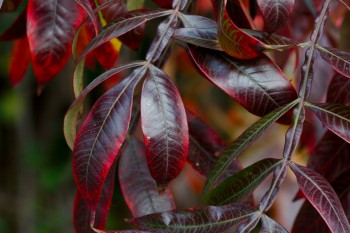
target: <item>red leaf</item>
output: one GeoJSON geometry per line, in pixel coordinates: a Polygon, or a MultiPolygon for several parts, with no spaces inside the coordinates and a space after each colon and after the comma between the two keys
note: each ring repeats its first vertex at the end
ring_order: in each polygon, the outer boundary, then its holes
{"type": "Polygon", "coordinates": [[[31,52],[33,67],[38,84],[42,85],[45,84],[60,72],[71,55],[71,45],[77,28],[83,19],[83,15],[76,4],[70,0],[48,0],[44,1],[40,0],[28,0],[27,23],[27,34],[31,52]]]}
{"type": "Polygon", "coordinates": [[[325,221],[332,232],[340,233],[343,232],[350,232],[350,226],[343,209],[339,199],[337,195],[333,189],[327,181],[320,175],[312,170],[308,168],[304,167],[291,163],[290,166],[297,178],[298,183],[300,188],[311,203],[317,210],[325,221]]]}
{"type": "Polygon", "coordinates": [[[25,37],[15,41],[13,45],[12,50],[10,62],[10,68],[9,72],[10,82],[12,86],[16,85],[23,79],[26,72],[30,63],[30,53],[29,48],[28,41],[26,37],[25,37]]]}
{"type": "Polygon", "coordinates": [[[90,1],[91,0],[76,0],[76,2],[80,4],[84,9],[90,18],[96,34],[97,34],[99,29],[99,25],[97,19],[97,18],[93,10],[94,7],[92,5],[90,1]]]}
{"type": "Polygon", "coordinates": [[[159,6],[159,7],[166,8],[172,8],[172,6],[173,0],[151,0],[159,6]]]}
{"type": "Polygon", "coordinates": [[[250,29],[251,29],[251,26],[249,21],[246,15],[243,10],[243,7],[245,7],[245,6],[241,6],[241,1],[237,0],[227,0],[226,10],[229,17],[230,17],[231,21],[235,23],[237,27],[241,28],[250,29]]]}
{"type": "Polygon", "coordinates": [[[73,160],[74,176],[80,193],[91,210],[97,209],[96,208],[105,179],[126,136],[130,120],[133,95],[133,92],[135,87],[144,74],[144,68],[139,68],[130,76],[99,98],[91,110],[80,129],[76,138],[73,153],[73,160]]]}
{"type": "Polygon", "coordinates": [[[171,193],[167,192],[160,196],[157,187],[156,183],[151,176],[147,163],[145,149],[143,143],[135,139],[131,139],[127,141],[127,145],[124,152],[123,152],[119,161],[119,179],[121,188],[126,202],[134,217],[140,217],[144,215],[175,209],[175,205],[173,201],[171,193]]]}
{"type": "Polygon", "coordinates": [[[94,228],[101,229],[101,230],[105,229],[107,221],[109,209],[110,209],[113,194],[115,177],[116,168],[115,163],[110,170],[108,175],[103,186],[100,199],[95,213],[93,214],[86,204],[84,200],[78,192],[77,192],[75,197],[73,213],[74,219],[74,228],[76,233],[94,233],[95,231],[91,229],[91,224],[93,224],[94,228]]]}
{"type": "Polygon", "coordinates": [[[262,12],[263,17],[265,22],[265,26],[268,32],[274,32],[276,31],[284,25],[288,19],[290,14],[293,10],[294,6],[294,0],[257,0],[257,2],[262,12]]]}
{"type": "Polygon", "coordinates": [[[263,56],[254,60],[236,60],[223,53],[202,48],[197,48],[191,47],[190,52],[193,59],[199,69],[208,79],[234,99],[250,112],[257,115],[261,116],[265,115],[278,107],[291,102],[298,97],[297,96],[295,89],[279,68],[267,57],[263,56]]]}
{"type": "Polygon", "coordinates": [[[6,31],[1,34],[0,37],[0,41],[9,41],[21,38],[26,36],[27,15],[27,8],[25,8],[15,21],[12,23],[10,27],[6,29],[6,31]]]}
{"type": "Polygon", "coordinates": [[[176,87],[167,75],[161,70],[153,65],[147,72],[145,81],[143,85],[141,100],[141,113],[142,127],[147,154],[147,159],[152,176],[160,185],[167,185],[172,179],[176,178],[183,167],[187,156],[189,140],[188,129],[185,110],[179,93],[176,87]]]}
{"type": "Polygon", "coordinates": [[[282,226],[278,223],[274,221],[274,220],[270,218],[266,215],[265,214],[262,218],[262,222],[261,229],[259,233],[288,233],[288,231],[282,226]]]}
{"type": "Polygon", "coordinates": [[[342,75],[338,74],[336,74],[330,83],[327,94],[327,102],[332,103],[338,103],[348,105],[350,105],[350,91],[349,93],[350,87],[350,79],[342,75]]]}

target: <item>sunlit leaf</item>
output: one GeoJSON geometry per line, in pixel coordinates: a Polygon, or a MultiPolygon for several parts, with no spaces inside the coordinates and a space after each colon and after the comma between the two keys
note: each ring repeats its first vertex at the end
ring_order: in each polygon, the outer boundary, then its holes
{"type": "Polygon", "coordinates": [[[218,22],[218,38],[221,46],[226,53],[233,57],[240,59],[248,59],[255,58],[260,55],[263,45],[260,41],[249,35],[237,27],[235,23],[231,20],[227,12],[226,7],[227,0],[219,0],[218,7],[218,15],[219,13],[218,22]]]}
{"type": "Polygon", "coordinates": [[[134,88],[142,77],[145,71],[142,69],[132,76],[124,80],[99,98],[92,108],[89,114],[80,128],[74,144],[73,157],[73,167],[74,175],[78,189],[80,193],[91,210],[96,208],[104,181],[127,134],[131,113],[131,108],[134,88]]]}
{"type": "Polygon", "coordinates": [[[235,204],[223,206],[204,206],[191,209],[180,210],[176,210],[153,214],[131,220],[131,223],[144,230],[149,230],[156,233],[184,233],[182,232],[191,233],[221,233],[226,231],[236,224],[237,224],[247,219],[254,214],[255,210],[247,206],[235,204]]]}
{"type": "Polygon", "coordinates": [[[238,203],[242,201],[249,196],[249,195],[276,167],[282,161],[275,159],[264,159],[240,171],[232,176],[228,178],[219,185],[213,190],[203,199],[203,203],[210,205],[221,205],[233,203],[238,203]]]}
{"type": "Polygon", "coordinates": [[[16,40],[13,45],[12,50],[10,62],[9,75],[11,85],[14,86],[16,85],[23,79],[26,72],[30,63],[30,53],[28,41],[26,37],[23,37],[23,38],[16,40]]]}
{"type": "Polygon", "coordinates": [[[288,233],[288,232],[285,228],[275,221],[267,216],[268,215],[264,215],[262,218],[262,223],[261,228],[259,233],[288,233]]]}
{"type": "Polygon", "coordinates": [[[307,103],[306,106],[312,110],[323,124],[330,130],[349,143],[350,143],[350,108],[344,105],[338,104],[315,104],[307,103]]]}
{"type": "Polygon", "coordinates": [[[36,78],[39,85],[44,85],[60,72],[71,55],[71,46],[76,30],[83,19],[83,15],[75,1],[67,0],[48,0],[44,1],[38,0],[28,0],[27,19],[27,33],[31,54],[33,67],[36,78]]]}
{"type": "Polygon", "coordinates": [[[338,103],[348,105],[350,104],[350,79],[349,79],[342,75],[338,74],[336,74],[330,83],[327,94],[327,102],[332,103],[338,103]]]}
{"type": "Polygon", "coordinates": [[[155,9],[142,9],[129,12],[124,16],[119,18],[119,20],[107,26],[91,41],[78,60],[79,61],[90,52],[102,44],[112,39],[120,36],[132,30],[150,20],[156,18],[162,17],[170,14],[174,11],[171,10],[155,9]]]}
{"type": "Polygon", "coordinates": [[[297,98],[296,92],[289,80],[285,77],[283,73],[270,59],[265,56],[252,60],[237,60],[229,56],[224,53],[202,48],[198,48],[190,47],[190,53],[195,63],[200,70],[208,79],[234,99],[250,112],[257,115],[261,116],[265,115],[278,107],[291,102],[297,98]]]}
{"type": "Polygon", "coordinates": [[[293,10],[294,4],[294,0],[257,0],[258,5],[261,10],[265,22],[265,26],[268,32],[272,32],[276,31],[284,25],[288,19],[290,14],[293,10]]]}
{"type": "Polygon", "coordinates": [[[335,48],[332,48],[324,47],[317,45],[317,49],[320,53],[321,57],[328,63],[337,71],[343,75],[349,78],[350,78],[350,53],[339,50],[335,48]]]}
{"type": "Polygon", "coordinates": [[[148,164],[152,175],[159,185],[165,185],[177,176],[183,167],[187,157],[189,140],[187,121],[184,107],[179,93],[175,85],[163,71],[152,65],[146,74],[146,78],[142,89],[141,104],[141,113],[142,127],[146,148],[148,164]]]}
{"type": "Polygon", "coordinates": [[[202,193],[203,197],[208,194],[218,180],[222,175],[233,160],[240,154],[252,143],[273,123],[297,104],[299,100],[297,100],[291,103],[290,103],[283,107],[277,109],[260,119],[251,126],[246,130],[228,147],[225,150],[220,156],[218,161],[209,176],[205,185],[204,189],[202,193]]]}
{"type": "Polygon", "coordinates": [[[145,149],[143,143],[135,139],[128,139],[126,148],[119,161],[119,168],[118,172],[121,189],[126,202],[134,217],[140,217],[148,214],[175,209],[175,206],[171,194],[168,190],[160,196],[157,188],[157,184],[151,176],[147,164],[145,149]]]}
{"type": "Polygon", "coordinates": [[[328,182],[320,175],[312,170],[307,168],[293,163],[289,163],[291,168],[295,174],[300,188],[310,202],[317,210],[325,221],[332,232],[339,233],[344,232],[350,232],[350,226],[340,202],[335,192],[328,182]]]}

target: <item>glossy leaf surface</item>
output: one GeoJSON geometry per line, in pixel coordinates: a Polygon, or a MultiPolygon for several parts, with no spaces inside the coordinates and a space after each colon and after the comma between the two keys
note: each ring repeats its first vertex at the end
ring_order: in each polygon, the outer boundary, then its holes
{"type": "Polygon", "coordinates": [[[105,229],[107,221],[109,209],[110,209],[113,194],[116,168],[115,163],[110,170],[108,175],[103,186],[100,199],[95,213],[92,213],[79,193],[77,192],[75,197],[73,213],[74,228],[76,233],[91,233],[96,232],[90,228],[93,223],[94,228],[101,229],[105,229]]]}
{"type": "Polygon", "coordinates": [[[30,63],[31,58],[30,57],[30,53],[28,41],[26,37],[23,37],[23,38],[16,40],[13,45],[12,50],[10,63],[9,74],[10,82],[12,86],[14,86],[18,84],[24,77],[30,63]]]}
{"type": "Polygon", "coordinates": [[[350,110],[347,106],[339,104],[312,104],[308,103],[307,106],[308,107],[313,111],[322,123],[330,130],[349,143],[350,143],[350,110]]]}
{"type": "Polygon", "coordinates": [[[208,79],[234,99],[250,112],[260,116],[265,115],[278,107],[291,102],[298,97],[294,88],[281,71],[270,59],[265,56],[252,60],[236,60],[223,53],[202,48],[197,48],[191,47],[190,52],[195,63],[200,70],[208,79]]]}
{"type": "Polygon", "coordinates": [[[202,195],[204,196],[208,194],[218,180],[223,174],[232,161],[248,147],[252,143],[273,123],[276,121],[284,114],[292,108],[299,102],[297,100],[283,107],[277,109],[260,119],[251,126],[246,130],[228,147],[225,150],[220,156],[218,161],[209,176],[205,185],[202,195]]]}
{"type": "Polygon", "coordinates": [[[92,209],[96,208],[104,181],[126,136],[131,115],[131,108],[134,89],[140,79],[144,74],[144,69],[140,71],[120,83],[100,97],[94,105],[89,114],[80,128],[75,143],[73,153],[73,167],[74,175],[79,191],[89,207],[92,209]]]}
{"type": "Polygon", "coordinates": [[[45,84],[60,72],[71,55],[71,46],[76,30],[83,19],[83,15],[75,2],[70,0],[49,0],[45,1],[37,0],[28,0],[27,19],[27,34],[31,53],[33,68],[38,84],[42,85],[45,84]]]}
{"type": "Polygon", "coordinates": [[[307,198],[311,203],[317,210],[325,221],[332,232],[338,232],[336,233],[346,232],[350,232],[350,226],[340,202],[335,192],[328,182],[320,175],[312,170],[308,168],[304,167],[291,163],[290,167],[296,175],[298,183],[300,188],[307,198]]]}
{"type": "Polygon", "coordinates": [[[142,127],[147,154],[147,159],[150,170],[153,177],[159,185],[165,185],[177,176],[183,167],[187,157],[189,140],[188,128],[185,110],[179,93],[175,85],[163,71],[152,65],[148,71],[142,88],[141,105],[141,113],[142,127]]]}
{"type": "Polygon", "coordinates": [[[233,57],[240,59],[250,59],[258,57],[264,45],[259,41],[241,30],[236,25],[230,18],[226,10],[226,6],[227,0],[219,0],[218,7],[218,15],[219,13],[218,22],[218,38],[221,46],[226,53],[233,57]]]}
{"type": "Polygon", "coordinates": [[[160,196],[157,188],[157,184],[151,176],[147,164],[145,149],[143,143],[135,139],[128,139],[126,148],[119,161],[119,169],[118,171],[121,188],[126,202],[134,217],[140,217],[148,214],[175,209],[175,206],[170,192],[168,190],[160,196]]]}
{"type": "Polygon", "coordinates": [[[257,0],[257,2],[261,11],[265,22],[265,26],[268,32],[272,32],[276,31],[284,25],[288,19],[290,14],[293,10],[294,2],[294,0],[257,0]]]}
{"type": "Polygon", "coordinates": [[[337,71],[343,75],[349,78],[350,78],[350,53],[345,52],[337,49],[335,48],[331,48],[319,46],[317,48],[320,53],[321,57],[328,63],[337,71]]]}
{"type": "Polygon", "coordinates": [[[242,201],[249,196],[249,195],[274,169],[279,163],[280,165],[280,160],[274,159],[264,159],[240,171],[232,176],[228,178],[219,185],[207,195],[204,199],[203,203],[210,205],[223,205],[233,203],[238,203],[242,201]]]}
{"type": "Polygon", "coordinates": [[[349,93],[350,87],[350,79],[349,79],[342,75],[338,74],[335,74],[329,86],[327,94],[327,102],[332,103],[338,103],[348,105],[350,104],[350,91],[349,93]]]}
{"type": "Polygon", "coordinates": [[[267,216],[268,215],[264,215],[262,218],[262,223],[261,228],[259,233],[288,233],[288,232],[285,228],[275,221],[267,216]]]}
{"type": "Polygon", "coordinates": [[[122,17],[117,21],[107,26],[91,41],[78,60],[79,61],[90,52],[102,44],[112,39],[120,36],[132,30],[148,21],[152,19],[157,18],[171,14],[172,10],[152,9],[142,9],[138,10],[132,11],[122,17]]]}
{"type": "Polygon", "coordinates": [[[131,221],[133,224],[144,230],[149,230],[156,233],[194,233],[219,233],[224,232],[233,226],[247,219],[254,214],[255,210],[247,206],[234,204],[223,206],[205,206],[192,209],[170,211],[149,215],[139,218],[137,218],[131,221]]]}

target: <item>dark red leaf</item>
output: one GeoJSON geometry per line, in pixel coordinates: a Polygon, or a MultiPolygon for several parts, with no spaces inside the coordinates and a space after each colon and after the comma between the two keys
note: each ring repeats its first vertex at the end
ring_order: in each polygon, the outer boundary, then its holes
{"type": "Polygon", "coordinates": [[[257,2],[260,8],[265,22],[265,26],[268,32],[274,32],[276,31],[284,25],[288,19],[290,14],[293,10],[294,4],[294,0],[257,0],[257,2]]]}
{"type": "Polygon", "coordinates": [[[350,226],[343,209],[339,199],[337,195],[333,189],[327,181],[320,175],[312,170],[308,168],[304,167],[291,163],[290,166],[297,178],[298,183],[300,188],[311,203],[317,210],[325,221],[332,232],[340,233],[343,232],[350,232],[350,226]]]}
{"type": "Polygon", "coordinates": [[[150,170],[153,177],[159,185],[165,185],[177,176],[183,167],[187,157],[189,140],[189,136],[185,110],[179,93],[175,85],[163,71],[152,65],[147,73],[145,81],[143,85],[141,100],[141,113],[142,127],[147,154],[147,159],[150,170]]]}
{"type": "Polygon", "coordinates": [[[262,223],[261,228],[259,233],[288,233],[288,232],[285,228],[275,221],[267,216],[268,215],[264,215],[262,218],[262,223]]]}
{"type": "Polygon", "coordinates": [[[133,92],[135,87],[146,71],[142,68],[138,68],[133,74],[111,89],[97,100],[80,129],[76,138],[73,153],[73,164],[74,176],[80,193],[88,205],[92,210],[96,208],[105,179],[126,136],[131,115],[131,108],[133,96],[133,92]]]}
{"type": "Polygon", "coordinates": [[[231,20],[233,22],[237,25],[236,26],[240,28],[251,29],[251,26],[249,21],[246,15],[243,10],[243,7],[245,6],[241,6],[241,1],[237,0],[227,0],[226,9],[227,13],[231,20]]]}
{"type": "Polygon", "coordinates": [[[307,103],[306,106],[312,110],[323,124],[330,130],[349,143],[350,143],[350,108],[344,105],[338,104],[315,104],[307,103]]]}
{"type": "Polygon", "coordinates": [[[90,228],[93,223],[93,227],[101,230],[105,229],[107,221],[109,209],[110,209],[113,194],[115,177],[116,168],[115,163],[110,170],[108,175],[103,186],[100,199],[95,213],[92,213],[88,206],[86,204],[84,200],[78,192],[77,192],[75,197],[73,213],[74,219],[74,227],[76,233],[91,233],[96,232],[90,228]]]}
{"type": "Polygon", "coordinates": [[[155,233],[184,233],[182,232],[191,233],[220,233],[225,232],[233,226],[247,219],[254,214],[255,210],[247,206],[235,204],[220,206],[201,206],[193,209],[177,210],[170,211],[159,213],[149,215],[134,219],[130,222],[133,224],[144,230],[149,230],[155,233]]]}
{"type": "Polygon", "coordinates": [[[265,115],[278,107],[291,102],[298,97],[296,92],[290,81],[286,78],[282,72],[270,59],[265,56],[252,60],[237,60],[221,52],[200,48],[190,47],[190,52],[193,59],[200,71],[212,82],[252,113],[260,116],[265,115]]]}
{"type": "Polygon", "coordinates": [[[78,6],[74,1],[68,0],[48,0],[44,1],[38,0],[28,0],[27,23],[27,34],[31,52],[33,67],[38,84],[42,85],[45,84],[60,72],[71,55],[71,46],[77,28],[82,21],[83,15],[78,6]]]}
{"type": "Polygon", "coordinates": [[[160,196],[157,188],[157,184],[151,176],[147,163],[144,144],[136,139],[129,139],[124,152],[123,152],[119,161],[119,179],[124,198],[134,217],[140,217],[148,214],[175,209],[175,205],[173,201],[171,193],[168,190],[160,196]]]}
{"type": "Polygon", "coordinates": [[[350,79],[342,75],[338,74],[336,74],[330,83],[327,94],[327,102],[332,103],[338,103],[348,105],[350,105],[350,79]]]}
{"type": "Polygon", "coordinates": [[[317,46],[318,51],[319,51],[322,58],[328,63],[337,71],[343,75],[349,78],[350,78],[350,53],[339,50],[335,48],[331,48],[319,46],[317,46]]]}
{"type": "Polygon", "coordinates": [[[173,0],[151,0],[159,6],[159,7],[166,8],[172,8],[173,0]]]}
{"type": "Polygon", "coordinates": [[[11,85],[14,86],[16,85],[23,79],[26,72],[30,63],[30,53],[28,41],[26,37],[25,37],[14,41],[14,43],[12,49],[11,57],[10,61],[9,76],[11,85]]]}
{"type": "Polygon", "coordinates": [[[15,21],[12,23],[10,27],[6,29],[6,31],[1,34],[0,37],[0,41],[9,41],[21,38],[26,36],[27,15],[27,8],[25,8],[15,21]]]}
{"type": "Polygon", "coordinates": [[[95,8],[94,5],[92,5],[90,0],[76,0],[76,2],[80,4],[86,12],[87,14],[90,18],[96,34],[97,34],[99,30],[99,26],[97,18],[93,10],[95,8]]]}

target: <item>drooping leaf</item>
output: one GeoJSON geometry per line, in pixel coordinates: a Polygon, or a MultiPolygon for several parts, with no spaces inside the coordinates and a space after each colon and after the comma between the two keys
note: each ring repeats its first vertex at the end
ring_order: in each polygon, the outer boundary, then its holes
{"type": "MultiPolygon", "coordinates": [[[[114,75],[126,69],[141,66],[145,63],[138,61],[127,64],[119,66],[109,70],[102,74],[89,84],[80,94],[72,104],[67,111],[64,120],[64,133],[66,141],[70,148],[73,149],[74,142],[76,134],[76,127],[80,111],[83,105],[83,101],[88,94],[96,87],[103,82],[107,80],[114,75]]],[[[136,69],[135,72],[139,72],[136,69]]]]}
{"type": "Polygon", "coordinates": [[[264,215],[262,218],[262,223],[261,228],[259,233],[288,233],[288,232],[285,228],[275,221],[267,216],[268,215],[264,215]]]}
{"type": "Polygon", "coordinates": [[[78,192],[76,194],[74,204],[73,214],[74,228],[76,233],[91,233],[96,232],[90,228],[92,224],[96,228],[101,230],[105,229],[107,221],[109,209],[110,209],[113,194],[115,177],[116,167],[115,162],[110,170],[103,186],[100,199],[95,213],[92,213],[88,206],[86,204],[84,200],[78,192]]]}
{"type": "Polygon", "coordinates": [[[26,36],[27,15],[27,8],[25,8],[22,12],[17,18],[10,26],[10,27],[5,30],[0,36],[0,41],[10,41],[21,38],[26,36]]]}
{"type": "Polygon", "coordinates": [[[146,148],[148,164],[152,175],[159,185],[165,185],[177,176],[183,167],[187,157],[189,140],[187,121],[184,107],[179,93],[175,85],[163,71],[152,65],[147,72],[145,81],[142,88],[141,105],[141,113],[142,127],[146,148]]]}
{"type": "Polygon", "coordinates": [[[156,183],[151,176],[147,163],[145,149],[143,143],[135,139],[128,139],[126,148],[119,161],[119,179],[124,198],[134,217],[139,217],[153,213],[175,209],[175,206],[170,192],[165,192],[160,197],[156,183]]]}
{"type": "Polygon", "coordinates": [[[36,78],[39,85],[44,85],[60,72],[71,55],[71,46],[76,30],[83,19],[83,15],[75,1],[67,0],[49,0],[45,1],[37,0],[28,0],[27,21],[27,33],[31,54],[33,67],[36,78]]]}
{"type": "Polygon", "coordinates": [[[350,87],[350,79],[349,79],[342,75],[338,74],[336,74],[332,79],[329,86],[327,94],[327,102],[330,103],[338,103],[348,105],[350,104],[350,91],[349,93],[350,87]]]}
{"type": "Polygon", "coordinates": [[[89,114],[80,128],[74,144],[73,157],[73,168],[75,180],[79,191],[91,210],[96,208],[104,181],[126,136],[131,115],[131,108],[133,96],[133,92],[135,87],[144,74],[144,69],[141,69],[132,76],[124,80],[99,98],[91,109],[89,114]]]}
{"type": "Polygon", "coordinates": [[[180,210],[176,210],[153,214],[134,219],[130,222],[143,230],[149,230],[155,233],[184,233],[182,232],[191,233],[218,233],[225,232],[233,226],[247,219],[254,214],[255,210],[247,206],[235,204],[223,206],[204,206],[191,209],[180,210]]]}
{"type": "Polygon", "coordinates": [[[23,79],[26,72],[30,63],[30,52],[27,38],[23,37],[15,41],[13,45],[12,50],[10,62],[9,73],[10,82],[12,86],[16,85],[23,79]]]}
{"type": "Polygon", "coordinates": [[[338,72],[347,77],[350,78],[350,53],[339,50],[335,48],[323,47],[319,45],[315,48],[320,52],[321,57],[328,63],[338,72]]]}
{"type": "Polygon", "coordinates": [[[240,171],[232,176],[228,178],[219,185],[213,190],[203,199],[203,203],[210,205],[223,205],[233,203],[238,203],[242,201],[249,196],[249,195],[276,167],[282,161],[275,159],[264,159],[240,171]]]}
{"type": "Polygon", "coordinates": [[[276,31],[283,26],[284,26],[289,17],[290,13],[293,11],[294,5],[294,0],[257,0],[258,5],[261,10],[265,22],[265,26],[268,32],[274,32],[276,31]]]}
{"type": "Polygon", "coordinates": [[[215,184],[225,171],[232,161],[248,147],[252,143],[274,122],[291,109],[297,104],[299,100],[295,100],[295,101],[273,111],[257,121],[240,135],[230,146],[226,148],[224,152],[220,155],[219,159],[214,168],[209,175],[202,194],[204,196],[208,194],[215,184]]]}
{"type": "Polygon", "coordinates": [[[350,143],[350,108],[344,105],[338,104],[315,104],[307,103],[306,106],[312,110],[323,124],[330,130],[349,143],[350,143]]]}
{"type": "Polygon", "coordinates": [[[148,60],[152,62],[154,62],[158,60],[163,51],[166,47],[174,32],[178,22],[178,17],[173,14],[169,16],[159,24],[156,35],[148,51],[146,56],[146,60],[148,60]]]}
{"type": "Polygon", "coordinates": [[[223,50],[231,56],[240,59],[250,59],[258,57],[261,53],[262,48],[264,47],[262,43],[258,40],[249,35],[237,27],[235,23],[231,20],[227,12],[226,7],[227,0],[219,0],[218,7],[218,15],[219,13],[218,22],[218,39],[223,50]]]}
{"type": "Polygon", "coordinates": [[[129,12],[124,16],[119,18],[119,20],[107,26],[91,41],[87,47],[80,56],[79,61],[80,61],[90,52],[102,44],[112,39],[120,36],[132,30],[150,20],[153,19],[169,15],[173,12],[172,10],[154,9],[142,9],[129,12]]]}
{"type": "Polygon", "coordinates": [[[340,233],[343,232],[350,232],[350,226],[340,202],[335,192],[328,182],[320,175],[312,170],[308,168],[292,163],[290,163],[290,166],[297,178],[298,183],[300,188],[312,205],[314,206],[325,221],[332,232],[340,233]]]}
{"type": "Polygon", "coordinates": [[[297,98],[296,92],[290,81],[286,78],[282,72],[270,59],[265,56],[252,60],[237,60],[223,53],[202,48],[198,48],[190,47],[190,53],[195,63],[200,70],[208,79],[234,99],[250,112],[257,115],[261,116],[265,115],[278,107],[291,102],[297,98]]]}

